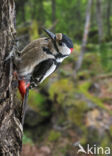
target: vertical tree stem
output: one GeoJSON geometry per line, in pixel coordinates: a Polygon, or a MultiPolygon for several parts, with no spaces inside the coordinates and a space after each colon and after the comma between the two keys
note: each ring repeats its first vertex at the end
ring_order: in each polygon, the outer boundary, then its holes
{"type": "Polygon", "coordinates": [[[100,44],[103,40],[103,21],[102,17],[101,4],[101,0],[96,0],[96,15],[98,28],[99,42],[100,44]]]}
{"type": "Polygon", "coordinates": [[[74,74],[74,77],[76,77],[76,74],[77,72],[80,68],[82,64],[83,59],[85,51],[85,49],[87,42],[88,36],[90,25],[91,11],[92,4],[92,0],[88,0],[87,12],[86,13],[86,18],[84,30],[83,38],[82,42],[81,51],[77,62],[76,63],[74,74]]]}
{"type": "Polygon", "coordinates": [[[15,27],[15,5],[14,0],[0,0],[0,156],[20,156],[21,149],[22,145],[22,136],[23,130],[21,122],[22,114],[22,106],[18,103],[15,102],[14,98],[14,94],[12,86],[13,74],[13,64],[12,59],[11,59],[6,62],[4,62],[5,58],[9,55],[9,53],[12,49],[14,45],[16,32],[15,27]]]}

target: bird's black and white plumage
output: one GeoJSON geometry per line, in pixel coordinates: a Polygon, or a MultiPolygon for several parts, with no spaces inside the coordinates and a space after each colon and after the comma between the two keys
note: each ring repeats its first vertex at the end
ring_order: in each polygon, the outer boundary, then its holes
{"type": "Polygon", "coordinates": [[[69,56],[73,48],[73,44],[71,40],[65,35],[61,33],[56,34],[56,35],[49,31],[45,29],[44,30],[48,35],[48,37],[45,37],[35,40],[29,44],[22,50],[21,55],[19,59],[14,62],[16,62],[17,74],[20,81],[23,80],[27,81],[27,79],[30,83],[30,87],[32,88],[36,86],[40,83],[56,70],[57,68],[64,59],[69,56]]]}

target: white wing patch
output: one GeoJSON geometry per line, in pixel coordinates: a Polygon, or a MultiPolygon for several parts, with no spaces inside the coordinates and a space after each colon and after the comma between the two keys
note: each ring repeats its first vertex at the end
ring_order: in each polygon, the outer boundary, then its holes
{"type": "Polygon", "coordinates": [[[40,82],[40,83],[44,81],[42,80],[44,80],[51,74],[55,71],[56,67],[56,65],[54,63],[50,68],[45,74],[43,78],[40,82]]]}

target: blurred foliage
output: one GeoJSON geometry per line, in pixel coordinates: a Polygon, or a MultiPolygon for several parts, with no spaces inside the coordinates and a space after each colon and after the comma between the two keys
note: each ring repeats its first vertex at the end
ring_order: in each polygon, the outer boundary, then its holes
{"type": "Polygon", "coordinates": [[[29,97],[29,101],[28,102],[32,109],[33,109],[41,115],[44,116],[49,116],[49,112],[50,114],[49,110],[46,110],[47,105],[46,104],[46,97],[40,93],[34,90],[33,90],[31,91],[30,92],[29,97]]]}
{"type": "Polygon", "coordinates": [[[103,109],[107,109],[106,108],[100,99],[95,96],[91,95],[88,91],[89,87],[90,87],[90,83],[88,82],[84,82],[86,83],[81,84],[81,86],[79,86],[79,93],[81,93],[87,97],[89,99],[95,104],[101,108],[103,109]]]}
{"type": "MultiPolygon", "coordinates": [[[[22,6],[20,1],[16,0],[17,21],[17,26],[23,26],[18,28],[19,32],[25,32],[26,30],[29,32],[30,40],[33,40],[39,37],[39,36],[42,32],[40,27],[45,26],[46,28],[50,28],[55,27],[55,31],[58,32],[62,32],[70,36],[75,42],[74,41],[74,46],[75,52],[81,51],[80,50],[80,44],[75,44],[82,40],[82,36],[83,32],[86,12],[87,2],[86,0],[70,0],[68,6],[68,1],[61,0],[55,0],[55,4],[56,10],[53,11],[52,4],[53,6],[53,1],[49,0],[45,1],[46,0],[37,0],[39,1],[33,0],[27,0],[29,1],[23,0],[22,2],[22,6]],[[54,19],[57,24],[56,25],[52,22],[53,14],[54,13],[55,15],[55,19],[54,19]]],[[[95,2],[93,3],[92,12],[92,19],[91,23],[92,27],[90,28],[89,39],[89,43],[87,46],[87,51],[99,54],[101,59],[101,63],[105,72],[109,72],[111,71],[112,61],[112,55],[111,51],[112,45],[111,38],[111,34],[107,34],[109,28],[106,24],[103,26],[105,31],[104,30],[104,34],[105,38],[104,41],[100,46],[96,43],[98,43],[98,30],[96,17],[95,12],[95,2]]],[[[102,0],[102,9],[104,5],[105,7],[107,7],[108,3],[104,0],[102,0]]],[[[105,9],[102,13],[103,17],[107,16],[105,14],[106,10],[105,9]]],[[[103,22],[106,23],[106,17],[103,22]]],[[[110,23],[112,19],[110,15],[110,23]]],[[[110,30],[111,32],[111,27],[110,30]]]]}
{"type": "Polygon", "coordinates": [[[54,82],[49,89],[49,94],[52,101],[56,95],[57,97],[57,102],[61,104],[63,104],[65,102],[65,98],[70,95],[71,96],[74,90],[74,86],[73,86],[72,82],[69,81],[69,79],[61,79],[61,80],[54,82]]]}
{"type": "Polygon", "coordinates": [[[30,137],[28,137],[25,133],[23,136],[23,144],[29,144],[33,145],[33,142],[30,137]]]}
{"type": "Polygon", "coordinates": [[[48,141],[52,141],[50,142],[55,141],[56,141],[61,137],[61,133],[53,130],[51,130],[48,137],[48,141]]]}
{"type": "Polygon", "coordinates": [[[34,20],[33,22],[32,20],[32,25],[30,29],[30,33],[29,31],[30,35],[31,38],[29,39],[32,41],[38,38],[39,37],[38,30],[38,25],[36,20],[34,20]]]}
{"type": "MultiPolygon", "coordinates": [[[[108,33],[109,29],[107,22],[108,8],[108,1],[102,0],[102,11],[103,27],[104,39],[100,45],[98,39],[98,29],[96,17],[96,1],[93,0],[92,11],[91,25],[90,30],[88,37],[88,44],[86,45],[86,49],[83,62],[81,69],[77,72],[77,80],[75,81],[71,78],[74,71],[74,67],[80,53],[81,49],[82,38],[84,29],[85,19],[87,4],[87,0],[71,0],[67,1],[63,0],[24,0],[22,1],[16,0],[17,24],[17,35],[21,42],[26,41],[24,45],[33,40],[46,35],[42,33],[41,27],[43,26],[55,32],[61,32],[66,34],[73,40],[74,44],[74,50],[72,54],[67,58],[56,72],[45,81],[42,85],[38,87],[38,92],[36,89],[30,91],[28,103],[30,107],[36,114],[33,115],[26,117],[25,133],[23,137],[23,144],[32,144],[33,142],[38,145],[48,145],[52,152],[51,156],[62,156],[69,155],[71,156],[70,152],[75,150],[70,148],[72,148],[72,143],[79,141],[85,147],[88,143],[91,145],[97,144],[99,146],[106,147],[106,146],[110,147],[112,135],[112,122],[111,118],[112,112],[112,74],[111,70],[112,66],[112,25],[110,25],[110,34],[108,33]],[[53,5],[55,9],[53,11],[53,5]]],[[[112,12],[111,10],[109,19],[111,24],[112,21],[112,12]]]]}

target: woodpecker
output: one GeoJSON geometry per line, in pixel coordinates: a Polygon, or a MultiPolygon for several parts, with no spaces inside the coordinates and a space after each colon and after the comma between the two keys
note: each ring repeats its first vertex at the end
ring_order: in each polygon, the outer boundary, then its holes
{"type": "Polygon", "coordinates": [[[19,86],[18,87],[21,94],[24,99],[24,95],[25,96],[27,88],[31,88],[29,89],[36,87],[42,82],[57,69],[64,59],[68,57],[71,53],[73,49],[73,44],[71,39],[64,34],[60,33],[55,34],[48,30],[44,28],[42,29],[47,33],[48,37],[39,38],[39,39],[33,41],[26,46],[21,52],[19,59],[15,59],[15,64],[17,72],[17,77],[19,82],[19,86]]]}

